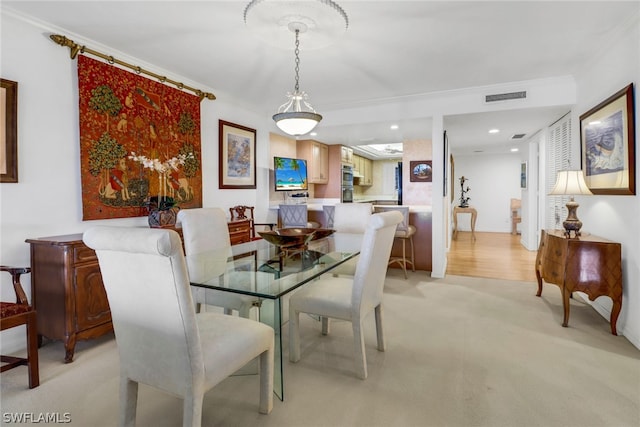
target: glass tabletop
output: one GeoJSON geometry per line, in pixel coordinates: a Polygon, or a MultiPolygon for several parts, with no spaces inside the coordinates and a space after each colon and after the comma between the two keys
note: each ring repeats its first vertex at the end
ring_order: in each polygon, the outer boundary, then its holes
{"type": "Polygon", "coordinates": [[[288,248],[286,252],[264,240],[259,240],[232,246],[232,253],[209,252],[186,257],[189,267],[191,284],[195,286],[253,296],[265,299],[275,299],[320,276],[358,255],[362,234],[335,233],[329,237],[311,242],[304,248],[288,248]]]}

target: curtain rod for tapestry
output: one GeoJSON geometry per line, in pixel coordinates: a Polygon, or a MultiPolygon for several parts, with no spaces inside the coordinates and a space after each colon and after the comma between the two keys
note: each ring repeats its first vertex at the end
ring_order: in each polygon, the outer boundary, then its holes
{"type": "Polygon", "coordinates": [[[71,59],[75,59],[78,53],[85,53],[93,55],[103,59],[107,61],[111,64],[116,63],[134,70],[138,74],[142,73],[156,78],[163,83],[167,82],[174,85],[179,89],[185,89],[193,92],[202,99],[206,98],[210,100],[215,100],[216,98],[214,94],[206,92],[187,86],[180,82],[175,81],[141,68],[141,67],[132,65],[120,60],[88,48],[85,46],[80,46],[72,40],[62,35],[53,34],[49,36],[52,41],[61,46],[70,48],[70,55],[71,59]]]}

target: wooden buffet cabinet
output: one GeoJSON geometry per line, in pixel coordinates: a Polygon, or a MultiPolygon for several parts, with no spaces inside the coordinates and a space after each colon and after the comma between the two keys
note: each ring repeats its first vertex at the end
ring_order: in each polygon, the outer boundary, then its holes
{"type": "Polygon", "coordinates": [[[82,234],[74,234],[26,240],[30,244],[31,262],[31,288],[32,302],[37,312],[39,344],[43,336],[55,340],[62,340],[65,348],[65,363],[73,362],[76,341],[96,338],[112,331],[111,314],[103,284],[96,253],[82,243],[82,234]]]}
{"type": "MultiPolygon", "coordinates": [[[[41,345],[43,337],[54,340],[62,340],[65,348],[65,363],[72,363],[77,341],[96,338],[112,331],[111,315],[106,293],[104,287],[96,254],[82,242],[82,234],[73,234],[25,240],[30,244],[31,266],[31,289],[32,303],[37,312],[39,343],[41,345]]],[[[230,238],[232,245],[250,241],[250,220],[229,222],[230,238]]]]}
{"type": "Polygon", "coordinates": [[[562,293],[564,314],[562,326],[568,326],[570,305],[569,300],[573,291],[580,291],[586,293],[591,301],[600,296],[609,296],[613,302],[610,319],[611,334],[617,335],[616,324],[621,309],[623,289],[622,282],[621,253],[621,244],[591,235],[584,235],[577,238],[565,238],[563,230],[543,230],[537,255],[535,270],[538,283],[537,297],[542,295],[542,281],[558,285],[562,293]]]}

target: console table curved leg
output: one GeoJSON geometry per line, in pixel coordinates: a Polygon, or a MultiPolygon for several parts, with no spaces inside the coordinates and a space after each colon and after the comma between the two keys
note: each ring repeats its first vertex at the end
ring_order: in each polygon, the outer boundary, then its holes
{"type": "Polygon", "coordinates": [[[564,316],[562,326],[564,327],[568,327],[568,323],[570,311],[570,298],[572,293],[573,292],[569,291],[566,287],[562,289],[563,303],[563,308],[564,316]]]}
{"type": "Polygon", "coordinates": [[[620,298],[614,299],[613,298],[613,303],[610,320],[611,331],[613,335],[617,335],[617,320],[621,310],[622,300],[621,296],[620,298]]]}
{"type": "Polygon", "coordinates": [[[543,284],[541,275],[539,270],[537,269],[536,268],[535,272],[538,284],[538,290],[536,294],[536,296],[540,297],[542,293],[543,284]]]}

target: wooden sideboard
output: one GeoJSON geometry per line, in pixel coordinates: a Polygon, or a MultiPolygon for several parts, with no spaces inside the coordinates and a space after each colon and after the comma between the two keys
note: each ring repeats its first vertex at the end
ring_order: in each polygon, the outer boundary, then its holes
{"type": "Polygon", "coordinates": [[[621,309],[623,290],[621,260],[621,244],[591,235],[583,235],[577,238],[565,238],[563,230],[543,230],[537,255],[535,270],[538,283],[537,297],[542,295],[542,281],[558,285],[562,292],[564,315],[562,326],[568,326],[570,303],[569,299],[574,291],[581,291],[588,295],[591,302],[600,296],[609,296],[613,302],[610,319],[611,334],[617,335],[616,324],[621,309]]]}
{"type": "Polygon", "coordinates": [[[30,244],[31,262],[31,288],[32,302],[37,312],[39,343],[43,336],[55,340],[62,340],[65,348],[65,363],[73,362],[76,341],[96,338],[112,331],[111,314],[103,284],[96,253],[82,243],[82,233],[25,240],[30,244]]]}
{"type": "MultiPolygon", "coordinates": [[[[37,312],[39,345],[44,337],[54,340],[62,340],[65,348],[65,363],[72,363],[77,341],[96,338],[112,331],[111,313],[96,254],[82,242],[82,234],[73,234],[25,240],[30,244],[31,264],[31,287],[32,303],[37,312]]],[[[232,245],[250,241],[250,220],[229,222],[229,232],[232,245]]],[[[174,229],[180,233],[181,229],[174,229]]]]}

